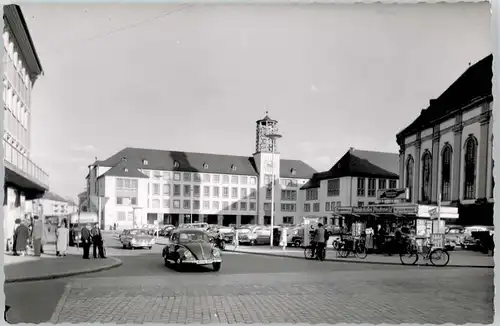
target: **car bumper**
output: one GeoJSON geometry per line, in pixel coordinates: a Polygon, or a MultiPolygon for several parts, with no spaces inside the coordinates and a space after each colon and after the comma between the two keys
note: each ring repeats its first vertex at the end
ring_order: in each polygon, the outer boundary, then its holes
{"type": "MultiPolygon", "coordinates": [[[[222,263],[222,259],[220,258],[212,258],[214,259],[202,260],[181,260],[181,264],[200,265],[207,265],[215,263],[222,263]]],[[[170,261],[175,262],[175,261],[168,259],[170,261]]]]}
{"type": "Polygon", "coordinates": [[[154,243],[148,243],[150,244],[146,243],[147,244],[141,243],[137,244],[137,243],[135,244],[131,244],[130,246],[134,248],[143,248],[150,247],[154,245],[154,243]]]}

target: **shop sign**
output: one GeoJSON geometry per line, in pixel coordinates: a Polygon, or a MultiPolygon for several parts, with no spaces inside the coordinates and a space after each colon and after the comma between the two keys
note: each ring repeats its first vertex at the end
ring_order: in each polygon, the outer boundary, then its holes
{"type": "Polygon", "coordinates": [[[390,199],[388,200],[399,199],[408,199],[408,192],[407,188],[395,188],[391,189],[377,190],[377,199],[379,200],[390,199]]]}
{"type": "Polygon", "coordinates": [[[393,206],[363,206],[359,207],[354,207],[352,208],[352,212],[356,214],[392,214],[393,212],[393,206]]]}
{"type": "Polygon", "coordinates": [[[352,207],[334,207],[333,213],[334,212],[336,214],[351,214],[352,212],[352,207]]]}
{"type": "Polygon", "coordinates": [[[415,206],[394,206],[393,211],[396,214],[409,214],[407,215],[417,214],[417,207],[415,206]]]}

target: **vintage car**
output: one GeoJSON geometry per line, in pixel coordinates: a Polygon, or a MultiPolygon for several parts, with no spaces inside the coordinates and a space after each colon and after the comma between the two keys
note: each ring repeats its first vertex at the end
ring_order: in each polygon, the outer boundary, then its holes
{"type": "Polygon", "coordinates": [[[120,237],[120,241],[124,249],[146,248],[151,249],[155,242],[155,238],[148,234],[147,230],[141,229],[133,229],[129,230],[124,230],[120,237]]]}
{"type": "Polygon", "coordinates": [[[234,232],[233,228],[225,226],[217,225],[210,225],[206,231],[210,237],[214,238],[220,233],[222,234],[224,239],[225,243],[231,243],[233,242],[234,232]]]}
{"type": "Polygon", "coordinates": [[[169,243],[162,249],[162,256],[165,262],[165,266],[172,264],[176,267],[181,267],[187,265],[212,265],[214,271],[219,271],[221,267],[222,257],[220,250],[214,247],[208,234],[202,230],[191,228],[184,229],[177,229],[172,232],[169,243]]]}
{"type": "Polygon", "coordinates": [[[173,229],[174,231],[175,227],[174,225],[165,225],[158,231],[159,236],[168,237],[169,237],[172,231],[173,229]]]}
{"type": "Polygon", "coordinates": [[[253,226],[248,228],[244,227],[238,229],[238,239],[240,244],[247,245],[270,244],[270,239],[271,229],[266,226],[253,226]]]}
{"type": "Polygon", "coordinates": [[[445,245],[448,250],[452,250],[456,247],[459,246],[463,246],[465,238],[464,231],[465,233],[465,228],[460,226],[450,226],[446,228],[445,233],[445,245]]]}

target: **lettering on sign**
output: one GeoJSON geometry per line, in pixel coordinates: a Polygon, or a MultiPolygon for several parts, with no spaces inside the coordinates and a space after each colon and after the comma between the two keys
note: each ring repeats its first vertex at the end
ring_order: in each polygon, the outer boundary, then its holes
{"type": "Polygon", "coordinates": [[[390,189],[378,190],[377,194],[377,198],[380,200],[387,199],[408,199],[408,193],[407,188],[392,188],[394,189],[390,189]]]}
{"type": "Polygon", "coordinates": [[[395,214],[416,214],[417,212],[417,207],[415,206],[405,206],[401,207],[395,206],[393,210],[395,214]]]}
{"type": "Polygon", "coordinates": [[[352,213],[352,207],[335,207],[334,209],[334,213],[339,214],[348,214],[352,213]]]}
{"type": "Polygon", "coordinates": [[[353,207],[352,209],[353,213],[360,214],[389,214],[393,213],[393,206],[364,206],[360,207],[353,207]]]}

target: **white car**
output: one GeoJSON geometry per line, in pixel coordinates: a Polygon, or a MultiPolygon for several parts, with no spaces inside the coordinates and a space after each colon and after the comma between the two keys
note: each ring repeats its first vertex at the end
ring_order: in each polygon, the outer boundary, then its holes
{"type": "Polygon", "coordinates": [[[146,248],[151,249],[155,242],[155,238],[148,234],[146,230],[138,229],[134,229],[130,230],[124,230],[120,237],[120,240],[124,249],[146,248]]]}

